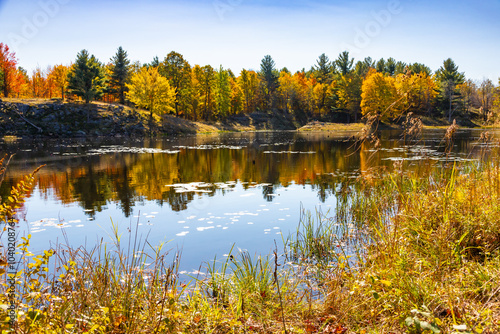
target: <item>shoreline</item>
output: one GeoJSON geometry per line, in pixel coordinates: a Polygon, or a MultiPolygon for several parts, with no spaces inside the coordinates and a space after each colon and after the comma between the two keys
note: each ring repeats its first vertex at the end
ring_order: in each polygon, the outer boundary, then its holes
{"type": "MultiPolygon", "coordinates": [[[[350,132],[349,137],[354,132],[361,132],[365,126],[364,122],[348,123],[330,122],[326,120],[310,119],[304,125],[291,114],[268,112],[255,112],[250,114],[234,115],[228,117],[226,121],[194,121],[172,115],[153,116],[147,111],[114,103],[94,102],[87,105],[80,103],[62,101],[58,99],[21,99],[10,98],[0,100],[0,132],[2,137],[13,138],[65,138],[128,137],[132,138],[208,134],[231,132],[292,131],[303,132],[350,132]]],[[[446,120],[422,118],[424,129],[445,129],[450,125],[446,120]]],[[[494,129],[495,126],[479,126],[469,120],[459,120],[458,124],[463,128],[477,128],[494,129]]],[[[400,124],[383,124],[383,128],[401,129],[400,124]]]]}

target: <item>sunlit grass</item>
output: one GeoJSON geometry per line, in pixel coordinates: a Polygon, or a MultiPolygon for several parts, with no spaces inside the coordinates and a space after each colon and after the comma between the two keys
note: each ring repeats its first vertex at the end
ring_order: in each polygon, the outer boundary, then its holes
{"type": "Polygon", "coordinates": [[[181,256],[165,251],[165,246],[151,246],[132,226],[123,237],[115,227],[110,242],[102,241],[92,249],[61,246],[37,255],[30,253],[29,237],[17,243],[22,260],[16,287],[17,324],[11,328],[6,317],[7,296],[4,292],[0,297],[1,329],[6,332],[25,333],[354,333],[497,333],[500,326],[500,165],[497,152],[490,152],[488,161],[457,165],[444,163],[439,169],[424,161],[416,168],[410,168],[403,162],[396,162],[392,172],[375,169],[363,172],[358,179],[338,183],[336,210],[327,213],[303,211],[297,230],[283,240],[285,253],[278,255],[278,244],[273,254],[261,255],[231,249],[228,256],[203,264],[205,275],[188,282],[180,280],[177,272],[181,256]]]}

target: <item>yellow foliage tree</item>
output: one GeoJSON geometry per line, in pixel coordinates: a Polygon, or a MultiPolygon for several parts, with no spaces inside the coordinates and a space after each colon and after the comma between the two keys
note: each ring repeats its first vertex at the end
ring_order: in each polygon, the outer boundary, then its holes
{"type": "Polygon", "coordinates": [[[375,117],[381,121],[396,117],[400,113],[400,109],[398,105],[399,97],[395,83],[395,78],[388,76],[371,69],[368,74],[362,85],[361,104],[361,108],[363,116],[368,117],[375,117]]]}
{"type": "Polygon", "coordinates": [[[150,111],[150,116],[152,117],[153,113],[160,114],[167,112],[173,112],[174,110],[173,106],[175,101],[175,90],[170,85],[167,79],[159,74],[157,68],[153,67],[148,68],[144,67],[131,77],[131,83],[126,85],[129,90],[127,93],[127,98],[137,106],[145,108],[150,111]]]}
{"type": "Polygon", "coordinates": [[[292,105],[293,101],[292,101],[296,94],[297,89],[296,84],[289,73],[285,71],[281,71],[278,79],[279,85],[278,91],[280,96],[281,108],[288,112],[293,109],[292,105]]]}
{"type": "Polygon", "coordinates": [[[422,72],[417,74],[398,74],[396,78],[395,83],[399,101],[398,106],[401,112],[419,112],[430,109],[431,103],[437,94],[437,86],[434,80],[426,73],[422,72]]]}

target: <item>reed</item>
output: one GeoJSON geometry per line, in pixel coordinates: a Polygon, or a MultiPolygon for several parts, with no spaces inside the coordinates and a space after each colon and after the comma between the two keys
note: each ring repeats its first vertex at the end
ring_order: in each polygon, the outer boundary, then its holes
{"type": "MultiPolygon", "coordinates": [[[[446,161],[440,166],[432,166],[428,160],[411,169],[404,161],[396,162],[392,171],[374,169],[363,172],[357,180],[344,180],[338,184],[337,207],[329,213],[312,213],[301,208],[301,220],[296,230],[283,240],[285,254],[254,255],[231,249],[228,256],[221,261],[216,258],[205,266],[206,275],[189,283],[178,280],[180,253],[170,254],[163,245],[153,246],[138,233],[137,226],[131,226],[123,236],[115,225],[108,242],[101,238],[94,248],[74,248],[62,245],[36,255],[30,252],[30,236],[18,240],[17,249],[21,265],[16,276],[17,323],[11,328],[6,317],[8,300],[5,290],[0,295],[1,332],[24,333],[498,333],[500,325],[500,165],[498,151],[490,150],[480,162],[455,164],[446,161]]],[[[34,182],[31,175],[14,189],[16,198],[2,206],[2,216],[7,224],[15,207],[34,182]]],[[[447,134],[452,141],[453,127],[447,134]]],[[[491,144],[491,138],[481,138],[491,144]]],[[[0,266],[5,266],[3,257],[0,266]]]]}

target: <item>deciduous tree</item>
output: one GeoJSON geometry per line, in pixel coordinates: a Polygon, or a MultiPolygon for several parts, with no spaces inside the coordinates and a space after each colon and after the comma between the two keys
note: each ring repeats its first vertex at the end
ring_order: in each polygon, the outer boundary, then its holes
{"type": "Polygon", "coordinates": [[[57,65],[53,67],[52,68],[48,75],[52,80],[56,88],[60,93],[61,99],[64,100],[65,98],[68,85],[68,76],[70,69],[68,66],[61,65],[57,65]]]}
{"type": "Polygon", "coordinates": [[[224,70],[221,65],[219,69],[216,73],[215,82],[215,100],[217,112],[217,116],[220,118],[224,118],[228,116],[231,106],[231,88],[229,78],[229,74],[227,70],[224,70]]]}
{"type": "Polygon", "coordinates": [[[0,43],[0,70],[1,74],[0,78],[2,79],[0,83],[0,87],[3,91],[4,97],[8,97],[9,93],[11,90],[15,75],[17,60],[15,56],[15,53],[11,52],[9,48],[6,44],[0,43]]]}
{"type": "Polygon", "coordinates": [[[165,57],[164,62],[160,64],[159,69],[160,74],[166,77],[169,81],[171,87],[175,89],[175,111],[176,115],[178,117],[182,106],[188,105],[187,92],[186,88],[191,85],[190,78],[191,80],[191,68],[188,62],[184,59],[182,55],[176,52],[172,51],[165,57]]]}
{"type": "Polygon", "coordinates": [[[133,103],[139,107],[145,108],[150,111],[150,117],[152,118],[154,114],[161,114],[165,112],[169,112],[174,111],[175,95],[175,90],[170,85],[167,79],[159,74],[158,69],[154,67],[143,67],[139,72],[132,75],[130,83],[125,85],[129,91],[125,93],[127,98],[133,103]]]}
{"type": "Polygon", "coordinates": [[[361,107],[362,112],[365,117],[375,117],[377,120],[382,121],[392,118],[399,113],[394,103],[398,100],[397,90],[395,84],[395,80],[392,76],[387,76],[372,69],[362,84],[361,107]]]}

